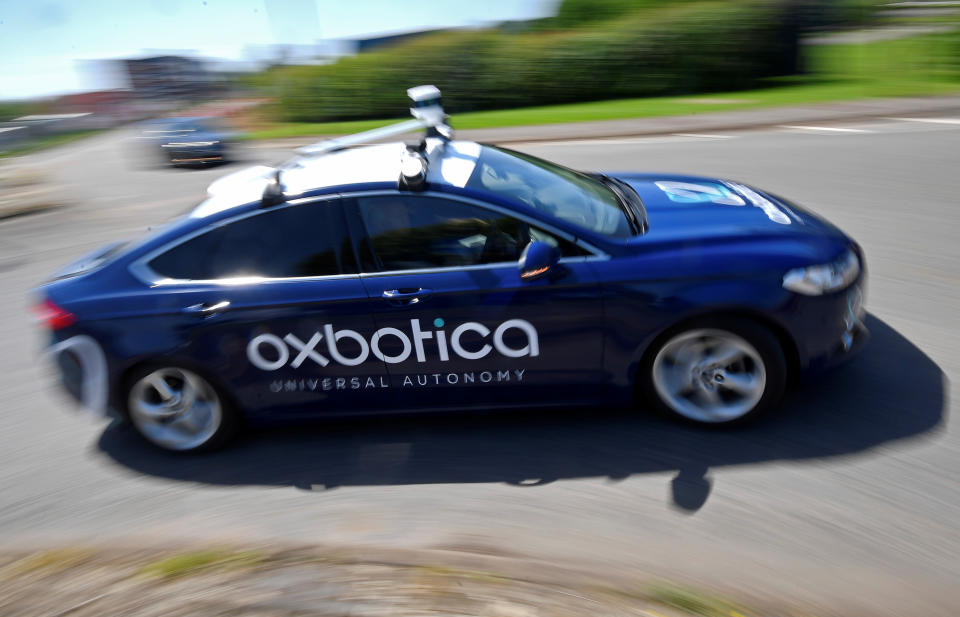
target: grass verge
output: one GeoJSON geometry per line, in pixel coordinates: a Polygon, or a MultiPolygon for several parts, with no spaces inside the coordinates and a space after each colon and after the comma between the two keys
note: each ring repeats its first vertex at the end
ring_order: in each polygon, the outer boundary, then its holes
{"type": "Polygon", "coordinates": [[[675,586],[657,585],[650,588],[647,593],[651,599],[658,603],[698,617],[745,617],[749,614],[747,610],[723,598],[697,590],[675,586]]]}
{"type": "MultiPolygon", "coordinates": [[[[174,617],[203,614],[263,616],[302,614],[388,614],[400,617],[429,614],[475,616],[488,615],[535,616],[631,614],[664,617],[756,617],[771,613],[751,610],[708,591],[663,582],[651,586],[628,578],[618,580],[560,569],[544,572],[541,562],[503,564],[498,560],[457,564],[390,553],[356,555],[349,552],[331,553],[314,549],[246,549],[217,546],[184,551],[93,550],[64,548],[29,554],[0,554],[0,614],[70,615],[76,617],[168,615],[174,617]]],[[[796,614],[776,600],[775,614],[796,614]]]]}
{"type": "Polygon", "coordinates": [[[65,144],[92,136],[102,132],[100,129],[91,130],[73,131],[65,133],[40,137],[27,143],[5,151],[0,151],[0,159],[7,157],[18,156],[45,149],[65,144]]]}
{"type": "MultiPolygon", "coordinates": [[[[696,114],[723,111],[891,97],[939,95],[960,93],[960,63],[955,52],[960,48],[960,32],[913,36],[896,40],[857,44],[807,46],[810,71],[804,76],[771,80],[769,88],[689,96],[628,99],[457,114],[452,121],[456,129],[475,129],[696,114]]],[[[244,139],[267,139],[352,133],[378,127],[397,119],[378,119],[358,121],[313,123],[277,123],[246,134],[244,139]]]]}
{"type": "Polygon", "coordinates": [[[145,565],[141,570],[141,574],[167,579],[177,578],[201,571],[232,569],[238,569],[255,566],[263,561],[263,557],[258,551],[234,551],[222,549],[207,550],[181,553],[159,559],[145,565]]]}

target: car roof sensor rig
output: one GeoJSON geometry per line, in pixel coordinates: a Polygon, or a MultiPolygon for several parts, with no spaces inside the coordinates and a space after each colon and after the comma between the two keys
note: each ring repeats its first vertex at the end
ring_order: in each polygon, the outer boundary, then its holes
{"type": "Polygon", "coordinates": [[[409,109],[414,119],[331,140],[328,140],[300,148],[296,151],[304,156],[318,155],[408,132],[421,129],[427,129],[426,137],[438,137],[449,141],[453,136],[453,130],[447,123],[448,118],[442,108],[440,90],[433,85],[423,85],[408,89],[407,94],[413,104],[409,109]]]}
{"type": "MultiPolygon", "coordinates": [[[[408,89],[407,94],[411,101],[410,111],[413,119],[379,128],[313,144],[300,148],[296,152],[302,156],[309,157],[318,156],[354,146],[421,129],[426,129],[425,139],[433,137],[448,141],[453,138],[453,130],[448,123],[448,118],[442,107],[440,90],[432,85],[422,85],[408,89]]],[[[399,187],[408,190],[420,190],[424,187],[427,171],[427,160],[423,153],[425,149],[425,141],[414,147],[408,146],[402,155],[400,176],[398,180],[399,187]]],[[[281,178],[282,166],[275,170],[264,190],[261,202],[262,208],[276,205],[286,201],[281,178]]]]}

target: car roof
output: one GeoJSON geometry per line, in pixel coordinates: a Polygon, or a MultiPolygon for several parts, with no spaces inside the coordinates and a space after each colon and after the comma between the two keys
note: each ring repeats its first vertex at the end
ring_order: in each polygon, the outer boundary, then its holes
{"type": "MultiPolygon", "coordinates": [[[[315,156],[298,157],[276,168],[261,165],[245,169],[223,177],[212,183],[208,189],[209,198],[196,207],[189,215],[193,218],[204,218],[260,200],[265,188],[279,168],[285,194],[291,197],[337,188],[345,192],[358,189],[371,184],[397,183],[400,175],[401,157],[407,146],[404,142],[353,147],[315,156]]],[[[428,178],[431,183],[463,187],[472,175],[483,147],[475,142],[456,141],[428,138],[424,144],[429,167],[428,178]]]]}

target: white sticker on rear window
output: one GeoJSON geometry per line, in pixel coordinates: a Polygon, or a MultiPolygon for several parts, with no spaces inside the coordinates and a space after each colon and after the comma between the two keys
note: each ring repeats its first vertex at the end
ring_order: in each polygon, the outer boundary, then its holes
{"type": "Polygon", "coordinates": [[[704,203],[713,203],[721,205],[742,206],[747,204],[741,197],[724,185],[717,183],[696,183],[672,181],[658,181],[654,184],[667,194],[669,199],[677,203],[689,204],[704,203]]]}

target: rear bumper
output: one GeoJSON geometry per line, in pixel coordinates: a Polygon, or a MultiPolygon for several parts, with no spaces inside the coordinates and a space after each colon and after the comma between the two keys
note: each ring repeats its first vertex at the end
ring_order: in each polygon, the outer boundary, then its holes
{"type": "Polygon", "coordinates": [[[56,343],[45,352],[44,359],[53,369],[63,390],[84,410],[97,417],[104,417],[108,415],[108,374],[106,358],[102,348],[92,337],[85,335],[78,335],[56,343]]]}

